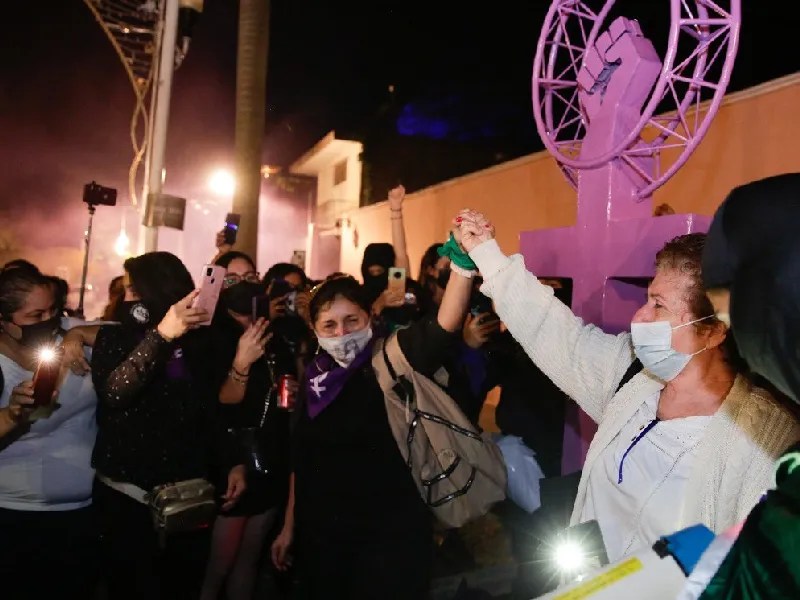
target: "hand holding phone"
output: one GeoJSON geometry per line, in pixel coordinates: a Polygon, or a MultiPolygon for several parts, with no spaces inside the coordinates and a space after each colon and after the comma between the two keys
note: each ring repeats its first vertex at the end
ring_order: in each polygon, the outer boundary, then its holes
{"type": "Polygon", "coordinates": [[[8,409],[12,420],[18,423],[23,423],[28,421],[35,408],[33,396],[33,381],[26,381],[14,388],[10,396],[8,409]]]}
{"type": "Polygon", "coordinates": [[[210,325],[212,321],[223,286],[226,273],[226,268],[215,265],[206,265],[203,269],[203,275],[199,291],[199,293],[192,304],[192,308],[199,308],[205,310],[208,315],[207,320],[197,323],[199,325],[210,325]]]}
{"type": "Polygon", "coordinates": [[[399,268],[393,267],[388,269],[388,284],[387,289],[388,293],[387,304],[392,306],[405,304],[406,282],[407,278],[405,268],[399,268]]]}
{"type": "Polygon", "coordinates": [[[200,290],[195,290],[172,306],[158,325],[157,330],[160,335],[166,339],[171,341],[181,337],[188,331],[210,322],[211,316],[204,308],[196,307],[195,302],[199,296],[200,290]]]}
{"type": "Polygon", "coordinates": [[[55,347],[45,347],[40,350],[38,358],[39,362],[33,377],[33,386],[32,395],[34,407],[49,406],[53,401],[60,372],[61,362],[59,354],[55,347]]]}
{"type": "Polygon", "coordinates": [[[226,217],[225,224],[223,231],[223,239],[225,244],[231,246],[235,245],[237,238],[241,216],[234,213],[228,213],[226,217]]]}

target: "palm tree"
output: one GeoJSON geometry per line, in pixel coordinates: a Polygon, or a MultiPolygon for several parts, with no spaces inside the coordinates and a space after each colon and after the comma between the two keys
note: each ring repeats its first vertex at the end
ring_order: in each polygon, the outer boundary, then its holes
{"type": "Polygon", "coordinates": [[[236,95],[235,146],[236,189],[232,211],[241,215],[241,223],[237,240],[237,247],[257,260],[258,209],[261,181],[262,144],[265,126],[266,83],[269,33],[270,0],[240,0],[238,38],[236,95]]]}

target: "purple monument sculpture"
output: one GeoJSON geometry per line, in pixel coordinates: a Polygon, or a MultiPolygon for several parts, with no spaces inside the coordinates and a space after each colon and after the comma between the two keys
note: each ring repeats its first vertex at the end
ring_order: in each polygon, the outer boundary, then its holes
{"type": "MultiPolygon", "coordinates": [[[[653,217],[652,192],[666,182],[685,162],[705,134],[725,94],[737,48],[740,19],[740,1],[670,0],[671,25],[667,50],[663,62],[636,22],[620,16],[605,25],[615,1],[554,0],[545,18],[534,61],[532,91],[534,114],[539,134],[571,184],[577,188],[577,223],[573,227],[523,232],[519,243],[528,268],[538,276],[571,278],[573,286],[572,308],[578,316],[612,333],[627,329],[633,312],[645,301],[647,279],[652,277],[655,253],[667,240],[681,234],[708,229],[709,217],[688,214],[653,217]]],[[[575,407],[565,430],[563,472],[579,470],[596,426],[575,407]]]]}

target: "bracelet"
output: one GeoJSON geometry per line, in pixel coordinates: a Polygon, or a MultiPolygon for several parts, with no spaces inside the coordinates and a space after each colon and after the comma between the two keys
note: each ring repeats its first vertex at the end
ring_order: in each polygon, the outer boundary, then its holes
{"type": "Polygon", "coordinates": [[[454,273],[466,278],[470,279],[474,278],[477,274],[477,270],[471,269],[465,269],[451,262],[450,266],[450,270],[454,273]]]}
{"type": "Polygon", "coordinates": [[[230,379],[234,382],[238,384],[243,386],[247,384],[248,377],[246,376],[242,378],[237,375],[233,369],[228,374],[230,379]]]}
{"type": "Polygon", "coordinates": [[[238,371],[233,365],[231,369],[236,375],[237,375],[244,378],[248,378],[249,376],[249,372],[246,373],[238,371]]]}

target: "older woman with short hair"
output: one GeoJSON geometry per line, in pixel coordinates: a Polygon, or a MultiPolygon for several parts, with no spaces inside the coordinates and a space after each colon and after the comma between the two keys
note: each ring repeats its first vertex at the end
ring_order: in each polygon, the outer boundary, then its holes
{"type": "Polygon", "coordinates": [[[484,276],[483,292],[493,298],[499,316],[535,363],[599,425],[589,448],[571,520],[572,524],[597,519],[612,561],[654,543],[661,536],[700,522],[718,532],[742,520],[768,487],[773,486],[772,465],[781,452],[800,436],[800,427],[788,410],[734,369],[723,349],[727,333],[704,294],[701,275],[703,234],[682,235],[668,243],[656,256],[656,274],[649,287],[647,303],[635,313],[630,332],[612,336],[578,318],[527,270],[521,256],[506,257],[494,240],[494,227],[481,213],[463,210],[456,219],[464,245],[484,276]],[[618,386],[636,357],[645,367],[618,390],[618,386]]]}

